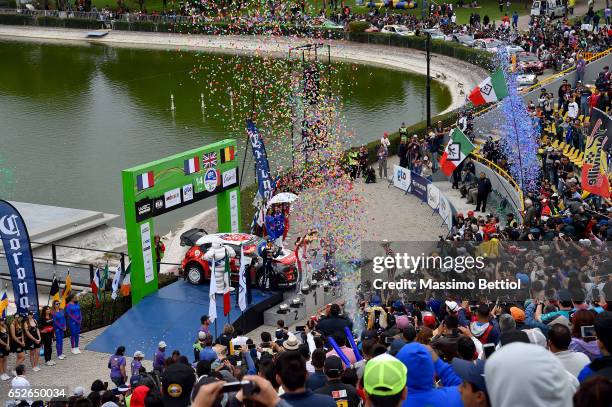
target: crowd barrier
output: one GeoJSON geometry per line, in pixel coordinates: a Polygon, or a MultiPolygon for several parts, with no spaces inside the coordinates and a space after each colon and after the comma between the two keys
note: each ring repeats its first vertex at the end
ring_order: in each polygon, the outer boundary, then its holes
{"type": "Polygon", "coordinates": [[[410,193],[415,196],[423,202],[428,204],[432,208],[433,212],[439,215],[449,231],[450,231],[453,225],[453,220],[456,210],[450,201],[440,190],[440,189],[429,180],[419,175],[412,171],[394,164],[393,169],[393,177],[390,182],[393,186],[403,190],[406,194],[410,193]]]}

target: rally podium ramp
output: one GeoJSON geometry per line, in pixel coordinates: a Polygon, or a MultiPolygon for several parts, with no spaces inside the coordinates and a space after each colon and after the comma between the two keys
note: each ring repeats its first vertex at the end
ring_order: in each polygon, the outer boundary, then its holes
{"type": "MultiPolygon", "coordinates": [[[[166,353],[169,357],[173,350],[178,350],[192,361],[193,357],[193,344],[197,338],[201,316],[209,312],[209,285],[196,286],[184,281],[178,281],[159,290],[155,293],[145,297],[106,329],[87,346],[87,350],[113,354],[119,345],[126,346],[126,355],[131,356],[137,350],[143,351],[147,359],[151,359],[159,341],[165,341],[167,345],[166,353]]],[[[257,289],[252,289],[252,304],[242,313],[236,303],[237,289],[231,295],[232,310],[228,316],[223,316],[223,299],[221,294],[216,297],[218,319],[210,327],[211,333],[216,337],[222,333],[223,327],[228,322],[237,328],[247,332],[262,324],[264,311],[283,301],[282,293],[274,292],[264,292],[257,289]]]]}

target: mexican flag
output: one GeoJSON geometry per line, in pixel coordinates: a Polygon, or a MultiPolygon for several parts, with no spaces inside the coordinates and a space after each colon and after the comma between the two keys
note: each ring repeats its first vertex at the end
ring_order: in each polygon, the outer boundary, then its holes
{"type": "Polygon", "coordinates": [[[504,76],[503,72],[500,68],[490,77],[489,77],[482,82],[470,92],[469,99],[475,107],[481,105],[488,103],[495,102],[504,98],[508,93],[507,85],[504,76]]]}
{"type": "Polygon", "coordinates": [[[99,291],[100,293],[100,270],[96,268],[93,279],[90,284],[93,296],[94,296],[96,304],[96,308],[99,308],[100,306],[99,291]]]}
{"type": "Polygon", "coordinates": [[[471,142],[459,128],[453,128],[449,135],[449,141],[441,158],[440,159],[440,167],[442,171],[446,176],[450,176],[456,168],[475,148],[471,142]]]}

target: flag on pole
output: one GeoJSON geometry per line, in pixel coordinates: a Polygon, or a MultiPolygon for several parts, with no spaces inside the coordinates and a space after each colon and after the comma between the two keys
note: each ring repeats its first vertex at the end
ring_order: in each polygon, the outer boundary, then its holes
{"type": "Polygon", "coordinates": [[[224,272],[226,275],[223,279],[227,278],[228,283],[225,287],[224,291],[223,302],[224,316],[226,316],[230,313],[231,309],[230,281],[231,273],[230,259],[227,250],[225,252],[224,272]]]}
{"type": "Polygon", "coordinates": [[[100,306],[100,300],[99,295],[100,291],[99,286],[100,288],[100,271],[98,267],[94,273],[94,277],[92,281],[90,286],[96,302],[96,307],[99,308],[100,306]]]}
{"type": "Polygon", "coordinates": [[[0,298],[0,314],[4,319],[6,316],[6,311],[8,307],[9,303],[7,293],[7,285],[5,285],[2,294],[0,298]]]}
{"type": "Polygon", "coordinates": [[[100,287],[99,285],[100,291],[104,291],[106,287],[106,284],[108,279],[109,271],[109,267],[108,262],[107,262],[103,271],[100,277],[100,287]]]}
{"type": "Polygon", "coordinates": [[[49,294],[49,297],[53,299],[53,302],[58,301],[59,301],[59,283],[55,274],[54,273],[51,286],[49,294]]]}
{"type": "Polygon", "coordinates": [[[122,269],[121,270],[121,265],[118,265],[115,271],[115,273],[112,282],[112,290],[111,297],[114,301],[117,298],[119,290],[121,277],[122,269]]]}
{"type": "Polygon", "coordinates": [[[475,147],[462,131],[457,128],[451,130],[449,137],[449,141],[441,158],[440,159],[440,167],[442,171],[446,176],[450,176],[460,163],[473,151],[475,147]]]}
{"type": "MultiPolygon", "coordinates": [[[[120,291],[122,295],[122,296],[126,297],[130,295],[131,287],[131,283],[130,276],[129,272],[126,272],[126,274],[123,278],[120,285],[120,291]]],[[[129,265],[128,268],[129,270],[129,265]]]]}
{"type": "Polygon", "coordinates": [[[215,321],[217,316],[216,303],[216,284],[214,276],[215,263],[216,263],[214,255],[213,256],[212,263],[210,268],[211,270],[210,276],[209,293],[209,306],[208,315],[211,323],[215,321]]]}
{"type": "Polygon", "coordinates": [[[607,152],[612,142],[612,119],[606,114],[599,109],[593,108],[591,113],[590,120],[591,125],[587,139],[581,171],[581,183],[584,190],[599,196],[606,198],[610,198],[610,186],[608,178],[608,171],[607,152]]]}
{"type": "Polygon", "coordinates": [[[240,263],[239,278],[239,293],[238,302],[240,310],[243,311],[247,308],[246,289],[247,291],[246,282],[246,276],[245,274],[249,263],[249,259],[245,256],[243,246],[241,245],[240,263]]]}
{"type": "Polygon", "coordinates": [[[488,103],[495,102],[502,99],[508,95],[508,90],[504,75],[503,70],[499,69],[492,74],[492,76],[487,78],[471,91],[468,99],[476,106],[482,105],[488,103]]]}
{"type": "Polygon", "coordinates": [[[66,304],[66,300],[68,296],[71,292],[71,277],[69,269],[68,271],[65,280],[64,287],[61,298],[60,304],[60,308],[65,308],[66,304]]]}

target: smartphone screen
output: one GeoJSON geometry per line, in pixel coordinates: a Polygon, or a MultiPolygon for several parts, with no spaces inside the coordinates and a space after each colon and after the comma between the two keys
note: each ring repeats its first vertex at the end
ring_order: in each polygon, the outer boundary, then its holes
{"type": "Polygon", "coordinates": [[[386,339],[385,337],[385,343],[387,344],[391,344],[394,340],[396,338],[391,337],[387,337],[386,339]]]}
{"type": "Polygon", "coordinates": [[[224,384],[222,390],[223,393],[233,392],[237,392],[245,385],[249,383],[248,381],[239,381],[241,382],[236,382],[228,383],[224,384]]]}
{"type": "Polygon", "coordinates": [[[247,346],[249,350],[254,349],[256,349],[256,345],[254,344],[248,344],[247,346]]]}
{"type": "Polygon", "coordinates": [[[296,326],[295,329],[296,332],[301,332],[305,331],[305,326],[296,326]]]}
{"type": "Polygon", "coordinates": [[[592,326],[582,326],[581,329],[581,334],[582,338],[596,338],[597,335],[596,334],[594,326],[590,325],[592,326]]]}

